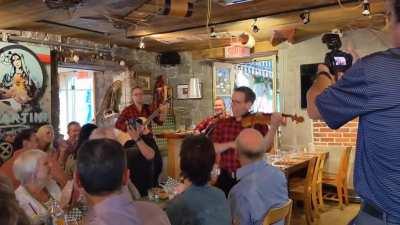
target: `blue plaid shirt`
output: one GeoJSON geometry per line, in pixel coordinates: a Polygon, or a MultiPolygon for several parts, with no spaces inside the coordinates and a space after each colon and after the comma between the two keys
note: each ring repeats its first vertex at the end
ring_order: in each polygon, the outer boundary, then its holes
{"type": "MultiPolygon", "coordinates": [[[[251,164],[241,167],[237,172],[238,179],[241,180],[232,189],[229,194],[229,199],[231,211],[234,220],[240,221],[240,225],[263,225],[263,220],[267,212],[272,208],[280,207],[288,201],[287,181],[285,175],[278,169],[268,164],[262,159],[251,164]]],[[[277,223],[277,225],[284,225],[283,220],[277,223]]]]}
{"type": "Polygon", "coordinates": [[[400,219],[400,94],[400,49],[390,49],[383,52],[379,52],[363,58],[354,64],[337,83],[326,89],[316,100],[316,104],[322,117],[330,128],[337,129],[354,118],[359,117],[359,122],[355,163],[354,183],[357,193],[366,201],[379,207],[389,215],[400,219]]]}

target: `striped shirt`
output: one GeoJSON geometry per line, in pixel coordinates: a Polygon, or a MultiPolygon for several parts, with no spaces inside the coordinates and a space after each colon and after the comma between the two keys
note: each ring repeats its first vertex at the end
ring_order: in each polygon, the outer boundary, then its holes
{"type": "Polygon", "coordinates": [[[354,182],[357,193],[366,201],[379,207],[398,222],[400,222],[400,126],[400,48],[376,53],[363,58],[353,65],[338,82],[325,90],[322,94],[317,97],[316,104],[322,117],[330,128],[336,129],[353,119],[359,116],[359,123],[357,139],[357,148],[355,162],[354,182]]]}

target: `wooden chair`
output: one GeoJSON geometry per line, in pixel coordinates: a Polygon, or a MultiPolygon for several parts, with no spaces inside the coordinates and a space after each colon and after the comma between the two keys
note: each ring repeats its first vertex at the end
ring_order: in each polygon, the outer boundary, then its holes
{"type": "Polygon", "coordinates": [[[322,191],[322,181],[323,171],[327,154],[322,153],[318,155],[318,157],[315,166],[313,177],[311,190],[312,198],[313,215],[318,218],[320,217],[319,212],[323,210],[324,208],[323,196],[322,191]]]}
{"type": "Polygon", "coordinates": [[[314,158],[311,158],[308,164],[306,177],[300,182],[289,182],[289,192],[290,198],[294,200],[294,201],[298,200],[304,202],[304,208],[306,219],[307,224],[312,224],[315,219],[315,213],[313,209],[312,194],[312,190],[316,189],[312,188],[315,168],[317,157],[312,157],[314,158]]]}
{"type": "Polygon", "coordinates": [[[285,225],[290,225],[291,219],[291,215],[293,202],[290,198],[286,204],[279,208],[274,208],[270,209],[264,219],[263,224],[264,225],[269,225],[274,224],[282,220],[285,220],[285,225]]]}
{"type": "Polygon", "coordinates": [[[350,158],[350,154],[352,149],[352,147],[346,147],[344,151],[342,152],[337,173],[335,174],[324,173],[322,179],[322,183],[328,185],[335,186],[337,191],[336,193],[327,193],[323,195],[323,199],[329,200],[338,201],[340,209],[343,210],[343,200],[346,205],[349,203],[348,198],[347,180],[348,176],[347,177],[348,171],[350,158]]]}

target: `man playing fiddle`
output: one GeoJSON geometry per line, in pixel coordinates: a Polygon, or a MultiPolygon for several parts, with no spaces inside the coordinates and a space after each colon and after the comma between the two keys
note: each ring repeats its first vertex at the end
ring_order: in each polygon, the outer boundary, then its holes
{"type": "MultiPolygon", "coordinates": [[[[143,117],[147,118],[153,113],[155,109],[153,109],[148,105],[144,103],[144,95],[143,91],[141,87],[136,86],[132,90],[132,96],[133,104],[132,104],[124,109],[119,116],[116,122],[115,127],[125,132],[127,131],[127,122],[129,119],[143,117]]],[[[168,109],[168,104],[162,104],[160,107],[160,115],[153,120],[156,124],[162,125],[167,115],[168,109]]]]}
{"type": "Polygon", "coordinates": [[[217,97],[214,102],[214,115],[212,115],[206,118],[196,125],[194,132],[196,134],[206,134],[210,133],[218,120],[226,118],[229,116],[226,111],[226,109],[225,104],[223,99],[219,97],[217,97]]]}
{"type": "MultiPolygon", "coordinates": [[[[235,88],[232,98],[232,116],[218,121],[215,128],[210,136],[215,146],[216,153],[220,155],[219,165],[221,170],[221,173],[217,181],[216,186],[222,189],[227,195],[236,182],[236,172],[240,165],[237,152],[235,148],[235,139],[244,128],[241,121],[244,117],[251,116],[250,110],[256,98],[255,93],[250,88],[242,86],[235,88]]],[[[278,127],[286,122],[280,113],[272,113],[269,127],[267,124],[256,124],[252,127],[261,132],[264,137],[266,144],[266,151],[272,147],[275,135],[278,127]]]]}

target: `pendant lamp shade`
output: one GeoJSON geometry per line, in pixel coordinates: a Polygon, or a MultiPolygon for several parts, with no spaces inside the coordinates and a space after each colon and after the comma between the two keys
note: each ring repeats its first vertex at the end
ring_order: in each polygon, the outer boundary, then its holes
{"type": "Polygon", "coordinates": [[[189,84],[188,98],[201,98],[201,90],[200,79],[198,78],[191,78],[189,84]]]}

